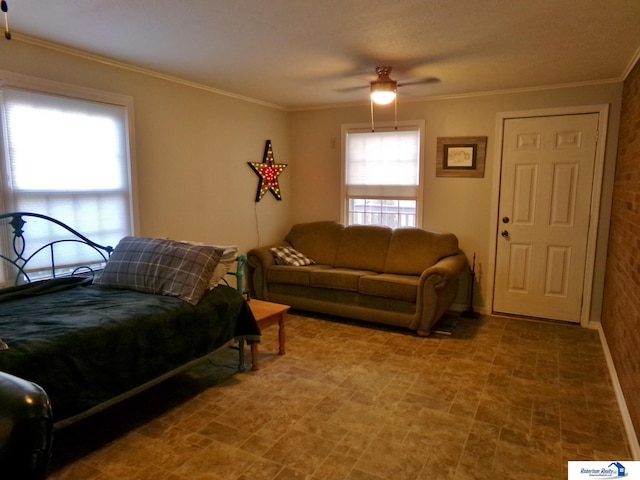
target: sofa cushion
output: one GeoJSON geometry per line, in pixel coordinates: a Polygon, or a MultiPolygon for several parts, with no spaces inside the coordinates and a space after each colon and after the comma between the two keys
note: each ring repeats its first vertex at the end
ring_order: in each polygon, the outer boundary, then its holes
{"type": "Polygon", "coordinates": [[[321,221],[294,225],[284,240],[295,249],[312,259],[318,264],[330,265],[333,266],[335,261],[336,255],[342,232],[345,228],[343,224],[332,221],[321,221]]]}
{"type": "Polygon", "coordinates": [[[367,275],[360,277],[359,284],[359,290],[361,294],[391,298],[412,302],[416,302],[417,298],[417,289],[419,282],[419,276],[411,275],[380,274],[374,275],[367,275]]]}
{"type": "Polygon", "coordinates": [[[352,269],[332,268],[334,269],[318,270],[310,272],[309,277],[309,285],[313,287],[326,288],[340,290],[344,290],[358,292],[359,280],[363,275],[370,275],[376,272],[352,269]]]}
{"type": "Polygon", "coordinates": [[[386,255],[392,233],[392,229],[384,226],[360,225],[351,225],[344,229],[336,257],[335,266],[341,268],[348,268],[378,272],[383,272],[385,267],[386,255]]]}
{"type": "Polygon", "coordinates": [[[332,267],[325,265],[295,266],[289,266],[273,265],[267,270],[266,275],[267,283],[272,284],[276,283],[283,284],[309,286],[310,282],[309,278],[312,271],[328,269],[331,269],[332,267]]]}
{"type": "Polygon", "coordinates": [[[436,233],[414,228],[400,228],[393,231],[390,240],[383,272],[407,275],[419,275],[426,269],[432,266],[440,259],[450,255],[455,255],[458,251],[458,241],[455,235],[447,233],[436,233]]]}

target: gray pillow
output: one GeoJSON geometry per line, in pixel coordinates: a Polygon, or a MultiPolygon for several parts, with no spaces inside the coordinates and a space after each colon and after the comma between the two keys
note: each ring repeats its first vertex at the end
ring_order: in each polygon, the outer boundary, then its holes
{"type": "Polygon", "coordinates": [[[143,292],[178,297],[194,305],[198,303],[208,287],[211,278],[224,250],[216,247],[201,245],[193,245],[169,240],[148,238],[124,237],[118,244],[108,261],[102,273],[93,283],[101,287],[128,289],[143,292]]]}

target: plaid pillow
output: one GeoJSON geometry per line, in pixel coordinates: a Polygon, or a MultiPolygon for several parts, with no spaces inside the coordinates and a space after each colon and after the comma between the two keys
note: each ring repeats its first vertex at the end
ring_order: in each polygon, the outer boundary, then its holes
{"type": "Polygon", "coordinates": [[[195,245],[168,240],[147,238],[125,237],[119,242],[100,276],[93,283],[99,286],[104,287],[128,289],[149,293],[178,297],[194,305],[198,303],[207,289],[213,273],[223,253],[223,249],[211,246],[195,245]]]}
{"type": "Polygon", "coordinates": [[[315,262],[296,250],[290,247],[274,247],[269,249],[274,257],[276,264],[280,265],[297,266],[305,266],[314,264],[315,262]]]}
{"type": "MultiPolygon", "coordinates": [[[[213,247],[222,249],[223,253],[218,263],[215,268],[209,283],[209,289],[213,289],[222,281],[225,276],[231,269],[235,265],[238,254],[238,246],[234,245],[225,246],[213,245],[209,245],[213,247]]],[[[201,242],[197,242],[186,240],[181,240],[180,243],[186,243],[192,245],[205,245],[201,242]]]]}

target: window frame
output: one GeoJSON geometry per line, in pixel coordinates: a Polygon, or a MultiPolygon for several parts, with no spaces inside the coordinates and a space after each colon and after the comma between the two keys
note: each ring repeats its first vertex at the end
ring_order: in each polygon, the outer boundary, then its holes
{"type": "MultiPolygon", "coordinates": [[[[129,165],[128,186],[130,198],[129,209],[130,227],[134,235],[139,231],[138,208],[137,175],[135,152],[134,117],[134,105],[132,96],[64,83],[46,79],[0,70],[0,90],[6,87],[23,90],[46,95],[66,97],[72,99],[108,104],[123,107],[126,113],[125,118],[125,129],[128,160],[129,165]]],[[[5,211],[11,206],[7,200],[9,193],[4,191],[6,171],[0,171],[0,210],[5,211]]],[[[6,135],[4,122],[0,122],[1,129],[0,136],[0,149],[3,156],[6,146],[6,135]]],[[[81,230],[82,226],[75,226],[81,230]]],[[[4,165],[3,161],[0,165],[4,165]]]]}
{"type": "MultiPolygon", "coordinates": [[[[376,125],[375,132],[382,132],[400,130],[418,130],[420,140],[418,174],[418,184],[415,188],[399,185],[377,186],[373,188],[388,190],[389,195],[383,196],[366,194],[367,186],[358,186],[358,198],[369,199],[416,200],[416,219],[415,226],[421,229],[424,197],[424,175],[425,125],[424,120],[397,121],[397,129],[395,122],[386,122],[376,125]],[[415,197],[411,195],[411,191],[415,191],[415,197]]],[[[349,199],[346,182],[347,158],[347,133],[373,133],[370,124],[362,123],[356,124],[343,124],[341,130],[341,149],[340,192],[341,203],[340,222],[349,225],[349,199]]]]}
{"type": "MultiPolygon", "coordinates": [[[[3,89],[15,89],[50,96],[56,96],[70,99],[116,106],[124,109],[124,138],[128,167],[127,183],[129,202],[125,206],[128,210],[128,229],[134,236],[139,230],[138,210],[137,173],[135,151],[134,118],[133,97],[125,95],[39,78],[7,71],[0,69],[0,96],[3,89]]],[[[5,212],[16,209],[12,199],[13,195],[11,191],[6,191],[8,167],[5,163],[6,159],[7,137],[7,127],[3,117],[0,121],[0,153],[4,158],[0,160],[0,211],[5,212]]],[[[0,265],[0,286],[7,280],[5,265],[0,265]]],[[[82,225],[70,225],[71,227],[84,234],[82,225]]],[[[0,237],[0,243],[6,243],[8,239],[0,237]]],[[[0,114],[4,117],[3,107],[0,103],[0,114]]]]}

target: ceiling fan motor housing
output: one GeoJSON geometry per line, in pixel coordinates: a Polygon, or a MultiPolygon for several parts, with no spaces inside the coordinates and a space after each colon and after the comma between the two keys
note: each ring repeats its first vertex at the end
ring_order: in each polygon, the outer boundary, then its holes
{"type": "Polygon", "coordinates": [[[374,102],[380,104],[387,104],[394,101],[397,90],[397,82],[391,79],[389,76],[392,67],[384,66],[382,67],[377,67],[376,71],[378,78],[371,82],[370,88],[371,92],[371,97],[374,102]]]}

